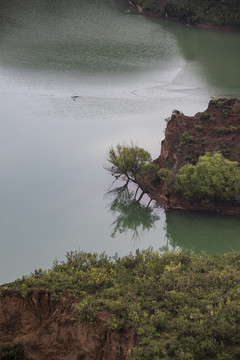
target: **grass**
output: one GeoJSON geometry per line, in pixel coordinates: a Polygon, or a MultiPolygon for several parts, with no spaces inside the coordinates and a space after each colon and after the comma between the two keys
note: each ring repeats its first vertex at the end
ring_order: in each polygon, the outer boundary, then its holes
{"type": "Polygon", "coordinates": [[[128,353],[128,360],[160,360],[179,359],[200,360],[214,359],[218,360],[235,359],[240,359],[240,253],[232,253],[212,256],[206,255],[198,256],[188,252],[167,253],[163,255],[150,249],[142,252],[137,251],[135,255],[109,257],[104,254],[96,254],[80,252],[72,252],[68,253],[64,262],[54,262],[53,267],[49,271],[37,270],[29,276],[24,276],[14,282],[10,286],[21,291],[23,298],[36,289],[41,288],[51,288],[53,299],[57,302],[67,288],[69,298],[80,300],[78,305],[72,305],[72,317],[75,322],[82,321],[94,322],[99,308],[108,309],[112,319],[108,322],[107,327],[121,332],[127,322],[133,327],[138,335],[138,343],[128,353]]]}

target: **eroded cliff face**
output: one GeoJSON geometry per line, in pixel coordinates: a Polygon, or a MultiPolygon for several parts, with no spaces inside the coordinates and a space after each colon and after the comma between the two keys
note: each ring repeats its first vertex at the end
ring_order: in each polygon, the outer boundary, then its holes
{"type": "Polygon", "coordinates": [[[197,113],[195,116],[189,117],[177,111],[175,111],[167,125],[165,135],[165,139],[162,143],[160,157],[155,161],[162,167],[171,167],[176,171],[188,162],[195,163],[200,155],[203,155],[207,152],[221,151],[224,156],[230,160],[240,162],[240,100],[235,98],[231,99],[221,98],[216,100],[211,100],[206,111],[197,113]]]}
{"type": "Polygon", "coordinates": [[[136,334],[130,326],[126,326],[124,330],[117,332],[110,329],[105,325],[111,316],[105,311],[99,311],[97,318],[93,323],[83,322],[77,324],[72,320],[71,301],[67,296],[58,301],[52,301],[50,291],[46,290],[39,290],[24,297],[17,291],[7,289],[2,291],[0,299],[0,342],[8,342],[10,338],[15,341],[23,341],[24,345],[24,360],[31,360],[122,360],[126,359],[128,350],[132,348],[136,341],[136,334]]]}
{"type": "MultiPolygon", "coordinates": [[[[165,138],[162,143],[160,156],[154,161],[161,168],[172,168],[175,174],[183,166],[188,163],[195,164],[200,156],[208,152],[220,151],[228,160],[240,162],[240,100],[233,98],[229,99],[225,98],[220,98],[215,100],[211,100],[206,111],[197,113],[195,116],[189,117],[178,111],[174,111],[167,125],[165,133],[165,138]]],[[[161,207],[195,211],[204,211],[217,212],[230,215],[240,215],[240,206],[221,205],[217,206],[213,204],[192,203],[177,194],[173,194],[170,201],[165,195],[164,184],[161,183],[149,186],[148,193],[152,199],[156,201],[161,207]]]]}

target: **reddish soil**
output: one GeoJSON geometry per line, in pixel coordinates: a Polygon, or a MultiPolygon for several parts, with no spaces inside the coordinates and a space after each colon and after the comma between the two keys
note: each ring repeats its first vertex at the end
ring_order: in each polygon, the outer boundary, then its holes
{"type": "Polygon", "coordinates": [[[83,322],[76,324],[72,321],[71,302],[67,296],[63,299],[59,301],[52,301],[50,291],[44,290],[39,290],[23,298],[18,291],[5,289],[0,296],[0,342],[8,342],[10,338],[16,341],[24,341],[24,360],[116,360],[125,360],[129,349],[131,349],[136,342],[136,334],[130,326],[126,326],[124,330],[117,332],[109,329],[106,325],[111,316],[105,311],[99,311],[97,319],[94,323],[83,322]]]}
{"type": "Polygon", "coordinates": [[[165,134],[165,138],[162,142],[161,149],[161,153],[159,157],[156,161],[161,167],[171,165],[175,171],[191,160],[196,162],[199,156],[208,152],[221,151],[226,153],[229,160],[240,162],[240,100],[233,98],[229,99],[223,98],[210,101],[207,109],[203,112],[199,112],[195,116],[189,117],[177,111],[171,116],[171,120],[168,122],[165,134]],[[186,142],[182,142],[182,135],[186,130],[192,138],[192,141],[186,142]]]}

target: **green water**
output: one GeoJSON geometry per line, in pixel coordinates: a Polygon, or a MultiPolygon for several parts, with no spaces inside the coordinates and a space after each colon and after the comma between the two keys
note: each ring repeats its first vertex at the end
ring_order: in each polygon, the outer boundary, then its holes
{"type": "Polygon", "coordinates": [[[128,6],[127,1],[93,0],[51,0],[2,0],[0,6],[0,147],[0,232],[0,282],[10,281],[39,267],[49,267],[54,258],[62,259],[68,250],[103,251],[110,255],[117,252],[121,255],[151,246],[157,249],[164,246],[190,249],[199,252],[203,250],[211,253],[239,249],[238,238],[240,227],[238,219],[174,212],[166,213],[160,209],[149,210],[143,207],[149,200],[144,196],[142,206],[130,202],[111,205],[114,200],[104,196],[113,181],[104,169],[107,148],[120,142],[134,142],[150,151],[154,159],[159,155],[161,142],[164,136],[165,120],[175,108],[190,116],[205,109],[211,96],[240,96],[240,47],[239,34],[200,30],[188,28],[183,24],[172,23],[133,14],[125,14],[123,10],[128,6]],[[74,102],[71,96],[78,96],[74,102]]]}

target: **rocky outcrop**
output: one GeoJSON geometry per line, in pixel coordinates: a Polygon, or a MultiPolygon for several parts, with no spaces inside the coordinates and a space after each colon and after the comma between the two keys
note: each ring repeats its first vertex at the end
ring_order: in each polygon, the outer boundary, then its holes
{"type": "MultiPolygon", "coordinates": [[[[208,152],[220,151],[228,160],[240,162],[240,100],[235,98],[228,99],[226,98],[220,98],[210,101],[208,107],[204,112],[200,112],[191,117],[186,116],[178,111],[174,111],[168,122],[165,133],[165,138],[162,143],[160,156],[154,161],[161,168],[167,167],[172,169],[176,174],[182,166],[188,163],[196,163],[200,155],[203,155],[208,152]]],[[[197,203],[191,203],[177,194],[173,194],[170,201],[166,197],[164,193],[164,184],[160,184],[150,185],[148,191],[150,197],[163,207],[196,211],[209,211],[232,215],[240,215],[240,206],[220,205],[197,203]]]]}
{"type": "Polygon", "coordinates": [[[125,329],[118,332],[110,329],[105,325],[111,317],[105,310],[99,311],[97,318],[93,323],[85,322],[81,322],[76,324],[72,318],[71,306],[72,302],[68,296],[64,297],[58,301],[51,300],[51,292],[47,290],[39,290],[23,297],[18,291],[6,289],[1,292],[0,301],[0,342],[8,342],[10,338],[16,342],[23,341],[24,345],[24,360],[90,360],[122,360],[126,359],[128,350],[132,348],[136,341],[136,337],[135,333],[131,327],[126,325],[125,329]]]}
{"type": "Polygon", "coordinates": [[[208,107],[204,112],[200,112],[191,117],[186,116],[178,111],[174,111],[166,127],[165,138],[162,142],[160,155],[156,162],[162,167],[170,166],[176,171],[185,164],[189,162],[196,163],[199,156],[209,152],[219,151],[230,160],[240,162],[240,100],[234,98],[230,99],[222,98],[215,100],[211,100],[208,107]]]}

